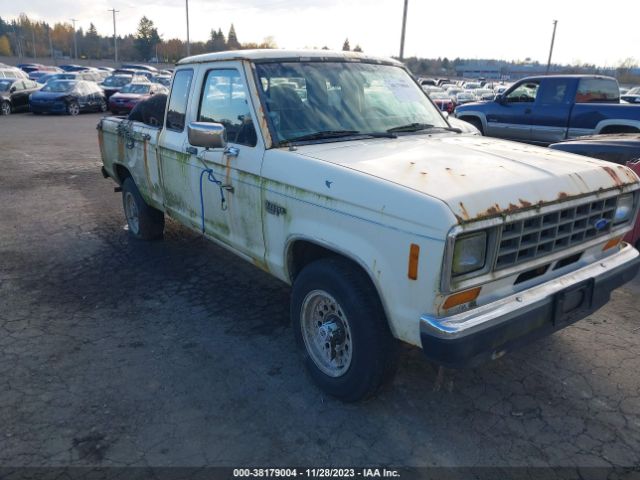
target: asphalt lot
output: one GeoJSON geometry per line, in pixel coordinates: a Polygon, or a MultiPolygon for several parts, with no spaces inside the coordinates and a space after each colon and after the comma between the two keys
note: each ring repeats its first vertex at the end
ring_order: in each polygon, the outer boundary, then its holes
{"type": "Polygon", "coordinates": [[[395,382],[375,399],[348,406],[323,395],[308,380],[295,351],[288,315],[289,288],[169,220],[164,241],[149,244],[128,238],[119,194],[113,193],[114,182],[102,179],[95,127],[99,114],[54,117],[17,114],[0,118],[0,444],[0,466],[204,466],[334,465],[483,466],[640,466],[640,278],[615,292],[611,303],[593,316],[511,355],[475,370],[440,370],[425,361],[418,349],[404,348],[395,382]]]}

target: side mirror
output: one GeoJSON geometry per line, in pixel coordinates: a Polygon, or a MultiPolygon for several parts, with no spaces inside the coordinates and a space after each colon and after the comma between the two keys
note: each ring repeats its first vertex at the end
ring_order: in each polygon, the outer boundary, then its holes
{"type": "Polygon", "coordinates": [[[497,94],[495,97],[494,101],[497,103],[502,104],[504,104],[504,98],[501,94],[497,94]]]}
{"type": "Polygon", "coordinates": [[[14,93],[16,91],[16,87],[14,86],[13,85],[10,89],[10,93],[14,93]]]}
{"type": "Polygon", "coordinates": [[[197,147],[202,147],[206,149],[213,148],[224,148],[227,143],[226,130],[224,126],[218,123],[196,122],[191,122],[188,126],[188,140],[191,145],[197,147]]]}
{"type": "Polygon", "coordinates": [[[449,117],[449,112],[447,111],[441,111],[441,112],[445,119],[448,119],[449,117]]]}

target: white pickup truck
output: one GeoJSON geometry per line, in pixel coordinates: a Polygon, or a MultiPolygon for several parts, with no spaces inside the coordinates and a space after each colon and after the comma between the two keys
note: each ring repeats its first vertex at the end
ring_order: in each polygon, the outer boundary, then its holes
{"type": "Polygon", "coordinates": [[[626,167],[527,145],[462,133],[449,124],[400,62],[345,52],[268,50],[214,53],[186,58],[176,65],[163,124],[159,128],[117,117],[104,117],[97,126],[104,173],[120,185],[129,232],[138,239],[161,238],[166,214],[292,286],[291,315],[296,339],[313,380],[327,393],[351,402],[372,394],[393,371],[397,339],[422,348],[427,358],[446,366],[469,365],[496,358],[522,344],[559,329],[594,312],[608,301],[611,290],[633,278],[640,268],[639,252],[621,240],[634,223],[640,201],[639,178],[626,167]]]}

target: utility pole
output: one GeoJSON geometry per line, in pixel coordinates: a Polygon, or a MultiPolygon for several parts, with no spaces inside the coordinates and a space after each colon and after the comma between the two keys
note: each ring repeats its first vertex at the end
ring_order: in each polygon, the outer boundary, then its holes
{"type": "Polygon", "coordinates": [[[55,60],[53,47],[51,33],[50,27],[47,24],[47,29],[49,45],[52,60],[54,63],[55,64],[56,63],[55,60]]]}
{"type": "Polygon", "coordinates": [[[78,58],[77,49],[77,39],[75,23],[79,20],[71,18],[73,19],[69,19],[73,22],[73,28],[74,34],[73,32],[74,46],[74,58],[76,59],[78,58]]]}
{"type": "Polygon", "coordinates": [[[187,56],[190,56],[190,45],[189,26],[189,15],[188,4],[188,0],[185,0],[186,4],[186,14],[187,34],[187,56]]]}
{"type": "Polygon", "coordinates": [[[552,56],[554,45],[556,30],[557,25],[558,21],[554,19],[553,24],[553,31],[550,48],[547,66],[546,73],[547,74],[549,74],[550,70],[552,56]]]}
{"type": "Polygon", "coordinates": [[[32,44],[33,54],[33,58],[36,58],[36,52],[35,35],[35,31],[32,27],[31,34],[32,32],[32,44]]]}
{"type": "Polygon", "coordinates": [[[107,10],[112,12],[113,16],[114,41],[114,58],[116,64],[118,61],[117,39],[116,32],[116,15],[119,11],[115,10],[115,8],[111,8],[113,9],[107,10]]]}
{"type": "Polygon", "coordinates": [[[408,8],[408,0],[404,0],[404,9],[403,16],[402,29],[401,38],[400,49],[400,53],[399,57],[401,62],[403,60],[404,52],[405,35],[406,29],[407,10],[408,8]]]}

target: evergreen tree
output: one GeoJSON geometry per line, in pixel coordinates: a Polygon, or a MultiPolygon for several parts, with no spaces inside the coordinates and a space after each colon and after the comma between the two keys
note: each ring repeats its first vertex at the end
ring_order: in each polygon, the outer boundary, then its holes
{"type": "Polygon", "coordinates": [[[161,40],[153,21],[144,16],[140,20],[134,42],[135,47],[138,52],[141,59],[146,60],[150,59],[153,54],[156,44],[160,43],[161,40]]]}
{"type": "Polygon", "coordinates": [[[236,50],[241,48],[241,46],[237,38],[234,26],[232,23],[227,37],[227,41],[226,43],[227,49],[232,50],[236,50]]]}
{"type": "Polygon", "coordinates": [[[86,50],[87,56],[90,58],[94,58],[96,59],[101,58],[100,49],[100,40],[96,29],[93,23],[90,23],[89,28],[85,36],[86,50]]]}
{"type": "Polygon", "coordinates": [[[356,52],[363,52],[363,51],[359,44],[358,44],[354,47],[353,51],[356,52]]]}
{"type": "Polygon", "coordinates": [[[351,50],[348,38],[346,39],[345,40],[342,49],[344,51],[349,51],[351,50]]]}

